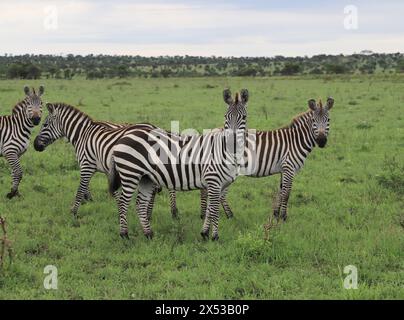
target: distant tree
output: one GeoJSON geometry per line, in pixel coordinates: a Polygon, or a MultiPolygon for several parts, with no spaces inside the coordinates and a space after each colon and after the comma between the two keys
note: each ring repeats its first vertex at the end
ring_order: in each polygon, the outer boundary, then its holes
{"type": "Polygon", "coordinates": [[[15,63],[10,65],[7,71],[7,78],[16,79],[14,78],[27,79],[39,79],[41,75],[41,69],[37,66],[31,63],[15,63]]]}
{"type": "Polygon", "coordinates": [[[27,74],[26,78],[29,79],[38,79],[40,78],[42,73],[41,69],[37,66],[32,64],[30,64],[26,66],[27,70],[27,74]]]}
{"type": "Polygon", "coordinates": [[[313,68],[312,70],[310,70],[309,74],[318,75],[318,74],[322,74],[324,72],[320,69],[322,68],[317,67],[313,68]]]}
{"type": "Polygon", "coordinates": [[[334,74],[340,74],[347,73],[348,70],[347,69],[343,64],[326,64],[325,68],[327,73],[334,74]]]}
{"type": "Polygon", "coordinates": [[[70,80],[72,78],[72,74],[70,69],[65,69],[64,72],[64,78],[70,80]]]}
{"type": "Polygon", "coordinates": [[[53,79],[58,71],[58,69],[56,67],[52,66],[47,70],[53,79]]]}
{"type": "Polygon", "coordinates": [[[7,78],[11,79],[20,78],[21,67],[20,64],[14,63],[10,65],[7,70],[7,78]]]}
{"type": "Polygon", "coordinates": [[[123,64],[122,64],[118,66],[117,70],[117,74],[119,78],[125,78],[129,76],[130,75],[130,71],[128,67],[129,66],[127,66],[123,64]]]}
{"type": "Polygon", "coordinates": [[[253,66],[244,66],[246,67],[242,67],[235,71],[234,75],[239,76],[256,76],[258,72],[257,68],[256,68],[253,66]]]}
{"type": "Polygon", "coordinates": [[[165,78],[169,77],[172,73],[172,70],[169,68],[163,68],[160,73],[164,78],[165,78]]]}
{"type": "Polygon", "coordinates": [[[300,65],[295,63],[287,62],[284,66],[282,70],[279,72],[283,75],[291,75],[298,74],[301,70],[301,69],[300,65]]]}
{"type": "Polygon", "coordinates": [[[404,73],[404,59],[400,59],[397,63],[396,71],[400,73],[404,73]]]}

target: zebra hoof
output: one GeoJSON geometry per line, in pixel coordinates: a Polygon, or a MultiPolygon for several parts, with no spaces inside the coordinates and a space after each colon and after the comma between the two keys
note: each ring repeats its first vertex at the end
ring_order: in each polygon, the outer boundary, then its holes
{"type": "Polygon", "coordinates": [[[93,200],[92,195],[88,193],[89,194],[85,194],[83,198],[84,200],[88,202],[92,202],[93,200]]]}
{"type": "Polygon", "coordinates": [[[18,196],[20,195],[17,189],[16,191],[12,191],[5,196],[9,199],[12,199],[13,197],[18,196]]]}
{"type": "Polygon", "coordinates": [[[287,214],[282,214],[281,217],[281,219],[285,222],[287,219],[287,214]]]}
{"type": "Polygon", "coordinates": [[[276,219],[279,219],[279,210],[274,210],[273,215],[276,219]]]}
{"type": "Polygon", "coordinates": [[[128,232],[127,231],[125,232],[120,232],[120,237],[123,239],[129,239],[128,232]]]}
{"type": "Polygon", "coordinates": [[[200,214],[200,217],[203,221],[205,218],[205,214],[200,214]]]}
{"type": "Polygon", "coordinates": [[[216,234],[212,236],[212,241],[218,241],[219,239],[219,238],[218,234],[216,234]]]}
{"type": "Polygon", "coordinates": [[[234,215],[232,212],[226,215],[227,217],[227,219],[231,219],[235,216],[234,215]]]}
{"type": "Polygon", "coordinates": [[[205,241],[209,239],[209,231],[203,231],[200,233],[203,239],[204,241],[205,239],[205,241]]]}
{"type": "Polygon", "coordinates": [[[76,220],[78,219],[78,214],[77,210],[73,210],[72,208],[71,212],[73,219],[76,220]]]}
{"type": "Polygon", "coordinates": [[[145,233],[145,237],[150,240],[152,240],[154,234],[153,231],[149,231],[151,232],[145,233]]]}
{"type": "Polygon", "coordinates": [[[179,218],[178,214],[179,212],[177,208],[176,207],[173,211],[172,209],[171,215],[172,213],[172,218],[178,220],[179,218]]]}

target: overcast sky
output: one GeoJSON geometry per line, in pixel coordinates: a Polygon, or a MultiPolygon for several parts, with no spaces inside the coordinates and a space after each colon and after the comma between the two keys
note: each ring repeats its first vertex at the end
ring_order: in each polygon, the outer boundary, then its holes
{"type": "Polygon", "coordinates": [[[143,0],[139,1],[119,0],[55,0],[51,1],[33,0],[0,0],[0,53],[22,54],[26,53],[75,54],[123,54],[153,56],[164,55],[269,56],[282,55],[289,56],[322,54],[348,54],[365,50],[371,50],[377,52],[404,52],[404,1],[394,0],[321,1],[317,0],[299,1],[246,0],[242,1],[212,0],[199,1],[193,0],[143,0]],[[354,5],[357,10],[357,20],[354,15],[350,5],[354,5]]]}

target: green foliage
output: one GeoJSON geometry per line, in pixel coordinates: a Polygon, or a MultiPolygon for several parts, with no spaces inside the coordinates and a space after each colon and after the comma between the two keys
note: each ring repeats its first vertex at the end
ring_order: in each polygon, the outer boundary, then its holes
{"type": "Polygon", "coordinates": [[[37,66],[31,63],[13,63],[8,67],[7,72],[7,77],[11,79],[39,79],[41,75],[41,69],[37,66]]]}
{"type": "MultiPolygon", "coordinates": [[[[307,99],[333,96],[336,104],[331,111],[330,133],[326,149],[315,148],[294,181],[289,203],[288,220],[269,230],[269,239],[264,241],[264,227],[271,210],[273,196],[279,185],[280,175],[259,179],[239,177],[229,189],[229,201],[236,216],[227,220],[221,210],[220,238],[217,243],[202,241],[199,234],[202,224],[199,214],[199,192],[178,192],[179,221],[173,220],[170,215],[168,191],[164,190],[157,195],[152,220],[155,237],[151,242],[144,238],[132,203],[128,214],[130,240],[120,240],[116,204],[107,192],[107,178],[102,174],[96,174],[90,184],[94,201],[82,205],[77,221],[71,217],[70,210],[79,181],[79,173],[72,145],[63,140],[57,141],[40,154],[31,145],[21,159],[25,175],[20,186],[21,197],[8,200],[4,197],[12,184],[5,158],[0,159],[1,213],[8,221],[8,236],[14,249],[13,264],[5,264],[0,274],[0,299],[306,299],[403,299],[404,259],[403,240],[404,224],[403,199],[404,127],[398,104],[402,100],[404,76],[398,75],[361,75],[294,78],[278,77],[145,79],[59,80],[54,79],[1,81],[0,114],[9,114],[14,103],[22,98],[23,84],[36,87],[43,83],[46,88],[44,100],[51,102],[61,101],[75,105],[94,118],[119,122],[150,122],[170,130],[170,120],[180,120],[180,131],[189,128],[202,129],[222,126],[225,107],[222,98],[222,88],[229,87],[234,91],[244,87],[249,89],[251,96],[248,108],[248,127],[262,130],[275,128],[289,124],[293,116],[307,110],[307,99]],[[46,265],[56,265],[59,275],[58,290],[43,289],[44,269],[46,265]],[[355,265],[358,269],[358,290],[343,289],[345,265],[355,265]],[[359,101],[354,107],[348,101],[359,101]]],[[[40,130],[36,126],[33,136],[40,130]]]]}
{"type": "Polygon", "coordinates": [[[79,55],[56,56],[52,55],[24,55],[16,56],[10,55],[0,56],[0,78],[9,78],[38,79],[41,75],[45,78],[68,79],[75,77],[90,79],[138,77],[143,78],[192,77],[247,76],[300,75],[309,74],[313,75],[324,74],[363,74],[403,72],[403,55],[399,53],[391,54],[373,54],[333,55],[318,55],[311,57],[286,57],[282,56],[268,57],[230,57],[176,56],[144,57],[139,56],[79,55]]]}
{"type": "Polygon", "coordinates": [[[283,68],[280,72],[283,75],[294,75],[300,72],[301,68],[299,64],[291,63],[289,62],[285,64],[283,68]]]}
{"type": "Polygon", "coordinates": [[[390,189],[400,195],[404,197],[404,163],[398,160],[397,156],[393,156],[385,159],[383,166],[384,171],[382,175],[377,176],[378,181],[382,186],[390,189]]]}

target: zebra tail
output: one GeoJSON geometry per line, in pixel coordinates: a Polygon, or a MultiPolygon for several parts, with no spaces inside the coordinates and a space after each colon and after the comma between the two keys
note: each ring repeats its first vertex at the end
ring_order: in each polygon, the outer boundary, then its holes
{"type": "Polygon", "coordinates": [[[112,196],[120,187],[121,185],[121,182],[119,174],[116,169],[116,166],[114,160],[112,159],[109,173],[108,177],[109,183],[109,191],[112,196]]]}

